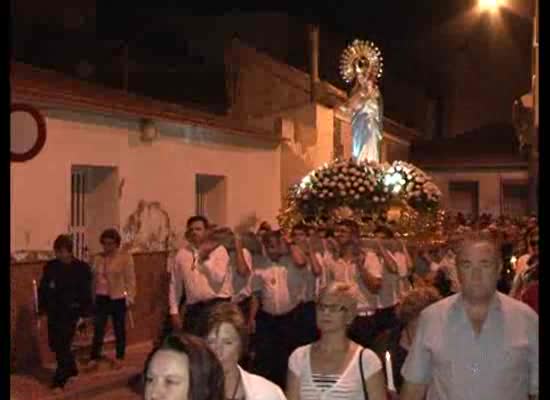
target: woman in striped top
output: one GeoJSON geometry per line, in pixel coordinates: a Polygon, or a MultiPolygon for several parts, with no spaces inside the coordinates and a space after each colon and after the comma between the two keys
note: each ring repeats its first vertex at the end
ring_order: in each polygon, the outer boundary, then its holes
{"type": "Polygon", "coordinates": [[[289,364],[287,384],[287,400],[365,400],[386,400],[385,382],[380,361],[374,352],[359,345],[347,338],[347,329],[355,317],[357,304],[351,286],[340,282],[334,282],[321,291],[317,304],[317,325],[321,333],[321,339],[314,343],[300,347],[294,351],[289,359],[289,364]]]}

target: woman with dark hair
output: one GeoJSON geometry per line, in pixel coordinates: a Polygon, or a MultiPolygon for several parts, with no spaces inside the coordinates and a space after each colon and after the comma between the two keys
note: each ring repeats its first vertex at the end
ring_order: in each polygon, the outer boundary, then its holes
{"type": "Polygon", "coordinates": [[[242,314],[237,305],[230,303],[220,303],[211,309],[207,322],[207,334],[206,339],[209,346],[214,351],[222,365],[225,377],[225,398],[232,400],[285,400],[285,396],[280,388],[273,383],[262,377],[248,372],[241,368],[238,364],[245,354],[248,341],[248,327],[242,314]]]}
{"type": "Polygon", "coordinates": [[[181,334],[167,336],[159,347],[153,350],[145,362],[144,375],[144,400],[224,400],[224,372],[216,356],[202,339],[189,335],[181,334]]]}
{"type": "Polygon", "coordinates": [[[90,368],[94,368],[101,357],[107,319],[111,316],[116,342],[116,358],[113,362],[113,368],[120,368],[125,355],[126,343],[126,329],[125,325],[127,308],[133,305],[136,293],[135,273],[132,255],[125,251],[120,251],[121,235],[114,229],[107,229],[100,235],[100,242],[103,247],[104,251],[95,257],[93,264],[94,279],[93,283],[95,298],[95,310],[94,335],[91,353],[90,368]]]}

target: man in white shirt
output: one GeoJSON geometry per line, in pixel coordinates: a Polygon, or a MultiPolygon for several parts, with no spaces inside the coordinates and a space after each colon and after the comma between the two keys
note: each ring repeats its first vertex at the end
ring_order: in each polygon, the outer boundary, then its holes
{"type": "Polygon", "coordinates": [[[170,272],[169,297],[169,312],[173,329],[178,330],[183,328],[188,332],[201,335],[203,326],[202,321],[207,314],[210,307],[220,301],[230,301],[232,294],[232,288],[231,275],[229,267],[229,257],[225,248],[219,244],[207,241],[208,220],[201,216],[194,216],[187,221],[187,235],[189,244],[180,249],[170,272]],[[185,309],[183,321],[180,315],[180,306],[185,293],[185,309]]]}
{"type": "Polygon", "coordinates": [[[538,400],[539,376],[538,369],[539,331],[537,314],[526,305],[495,290],[502,266],[499,249],[492,240],[481,237],[464,238],[457,248],[458,277],[461,283],[461,292],[431,305],[422,311],[412,346],[402,369],[405,382],[400,395],[402,400],[443,400],[460,399],[469,400],[488,399],[511,400],[538,400]]]}
{"type": "Polygon", "coordinates": [[[389,237],[387,236],[383,243],[380,239],[376,240],[376,244],[384,266],[382,280],[382,284],[377,296],[377,307],[374,323],[378,334],[388,329],[395,327],[398,321],[396,310],[401,300],[412,287],[410,280],[413,270],[413,263],[405,244],[394,239],[393,234],[389,237]]]}
{"type": "Polygon", "coordinates": [[[259,301],[260,308],[256,315],[256,334],[255,341],[256,349],[255,372],[284,388],[286,379],[286,373],[288,358],[294,349],[299,346],[300,307],[305,297],[305,288],[304,271],[307,267],[306,259],[302,251],[293,243],[289,243],[290,254],[286,254],[280,232],[268,232],[264,237],[264,245],[267,256],[255,266],[252,284],[254,295],[259,301]]]}

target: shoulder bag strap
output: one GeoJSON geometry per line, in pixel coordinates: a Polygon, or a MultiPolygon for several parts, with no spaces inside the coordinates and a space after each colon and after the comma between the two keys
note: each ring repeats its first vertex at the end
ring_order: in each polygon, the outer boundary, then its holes
{"type": "Polygon", "coordinates": [[[360,374],[362,385],[364,395],[364,399],[367,400],[368,400],[368,394],[366,386],[365,377],[364,379],[363,359],[363,353],[365,349],[363,348],[360,352],[359,356],[359,360],[360,374]]]}

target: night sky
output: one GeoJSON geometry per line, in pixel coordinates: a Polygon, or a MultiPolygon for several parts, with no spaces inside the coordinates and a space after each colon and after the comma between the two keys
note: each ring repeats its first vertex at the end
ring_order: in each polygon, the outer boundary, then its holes
{"type": "MultiPolygon", "coordinates": [[[[162,95],[170,90],[170,80],[188,80],[186,94],[172,93],[168,97],[187,97],[205,104],[223,103],[223,44],[234,33],[245,42],[277,59],[307,72],[309,59],[306,23],[320,24],[320,77],[341,88],[346,89],[338,74],[338,58],[343,48],[355,38],[373,40],[381,49],[385,59],[386,76],[381,85],[394,85],[394,81],[403,82],[430,97],[445,102],[447,125],[445,129],[454,134],[470,130],[483,125],[511,120],[511,105],[514,99],[529,91],[530,77],[532,22],[524,16],[529,14],[530,0],[508,0],[509,7],[492,16],[481,14],[475,9],[475,0],[392,0],[360,2],[362,8],[356,8],[357,2],[332,2],[330,6],[294,9],[271,8],[269,15],[258,10],[212,8],[209,12],[170,7],[149,9],[115,7],[113,2],[83,1],[78,5],[62,0],[56,0],[39,6],[29,0],[21,0],[15,3],[13,30],[14,56],[17,60],[83,77],[90,70],[88,78],[111,86],[119,85],[121,47],[127,41],[133,63],[131,80],[153,95],[162,95]]],[[[408,104],[396,105],[395,108],[406,108],[408,104]]]]}

